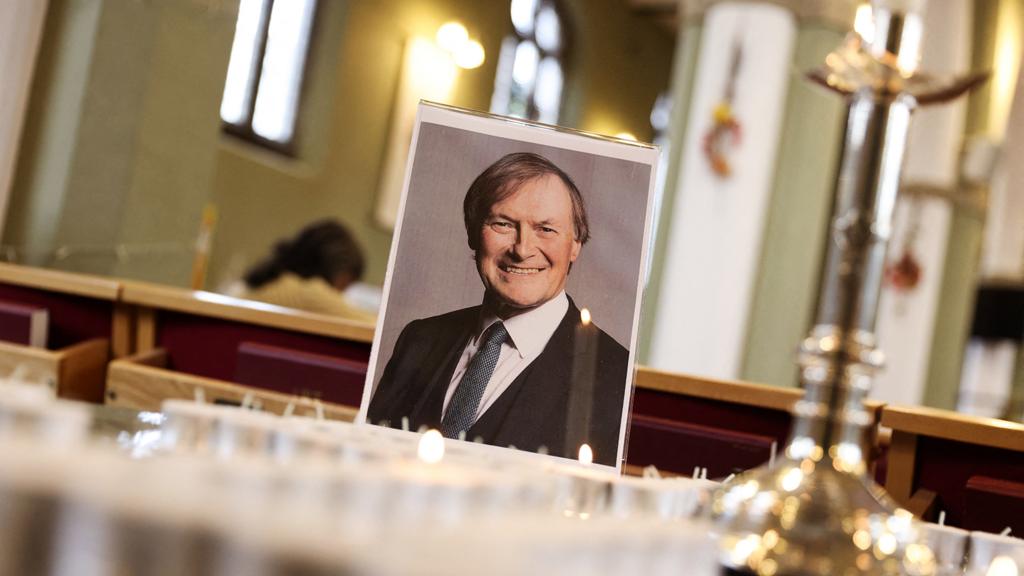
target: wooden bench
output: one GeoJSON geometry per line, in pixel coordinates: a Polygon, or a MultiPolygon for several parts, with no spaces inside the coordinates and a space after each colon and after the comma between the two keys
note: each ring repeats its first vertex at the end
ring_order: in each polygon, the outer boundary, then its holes
{"type": "MultiPolygon", "coordinates": [[[[350,420],[355,416],[358,399],[351,405],[300,397],[298,393],[308,391],[288,389],[286,381],[299,381],[313,371],[333,370],[336,375],[342,364],[356,371],[368,361],[374,326],[212,293],[138,282],[125,281],[120,301],[130,308],[134,320],[133,345],[136,354],[111,364],[107,383],[106,402],[112,405],[150,410],[158,409],[161,401],[168,398],[193,398],[196,389],[202,389],[210,401],[237,403],[247,396],[260,402],[265,409],[279,413],[290,403],[298,403],[299,412],[308,412],[320,404],[329,417],[350,420]],[[280,383],[269,382],[261,375],[254,377],[246,353],[271,351],[280,383]],[[240,350],[244,364],[239,365],[240,350]]],[[[340,397],[319,392],[325,400],[349,399],[351,385],[340,397]]]]}
{"type": "MultiPolygon", "coordinates": [[[[790,435],[793,404],[803,397],[803,390],[745,382],[714,379],[665,372],[643,367],[637,367],[627,458],[627,464],[640,467],[652,465],[667,471],[688,475],[697,467],[707,468],[709,477],[718,478],[768,462],[773,451],[782,452],[790,435]]],[[[881,416],[882,403],[867,401],[866,407],[876,424],[881,416]]],[[[871,434],[872,452],[869,457],[873,466],[878,455],[876,425],[871,434]]]]}
{"type": "Polygon", "coordinates": [[[367,362],[341,358],[252,342],[242,342],[238,348],[234,382],[286,394],[303,396],[354,407],[359,407],[368,368],[367,362]]]}
{"type": "Polygon", "coordinates": [[[21,366],[29,379],[41,379],[54,388],[61,397],[94,402],[102,402],[106,367],[111,356],[118,357],[130,353],[131,316],[126,307],[119,303],[121,283],[105,278],[0,263],[0,300],[47,309],[49,322],[45,349],[0,342],[0,374],[7,376],[21,366]]]}
{"type": "Polygon", "coordinates": [[[262,344],[367,363],[374,332],[373,325],[210,293],[135,282],[125,282],[121,301],[133,308],[136,320],[135,352],[145,352],[160,348],[166,351],[170,369],[229,382],[236,374],[236,359],[239,346],[245,342],[262,344]]]}
{"type": "Polygon", "coordinates": [[[968,529],[999,531],[1009,525],[1015,533],[1024,533],[1024,515],[1016,513],[1024,503],[1021,498],[1024,480],[1024,424],[989,418],[970,416],[948,411],[921,407],[887,406],[882,411],[881,425],[892,429],[892,435],[886,488],[894,498],[913,512],[927,518],[933,518],[940,510],[945,512],[946,523],[968,529]]]}
{"type": "Polygon", "coordinates": [[[156,349],[111,362],[108,373],[106,399],[108,405],[138,410],[159,411],[163,401],[169,399],[195,399],[200,398],[213,403],[239,405],[247,402],[263,410],[280,415],[287,411],[290,403],[294,415],[315,416],[320,412],[326,418],[353,422],[358,411],[356,408],[281,393],[206,377],[198,376],[168,369],[168,355],[163,349],[156,349]]]}

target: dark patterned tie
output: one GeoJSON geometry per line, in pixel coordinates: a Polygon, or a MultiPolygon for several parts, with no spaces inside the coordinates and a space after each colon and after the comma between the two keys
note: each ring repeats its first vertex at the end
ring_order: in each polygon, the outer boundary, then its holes
{"type": "Polygon", "coordinates": [[[457,438],[459,433],[469,429],[475,421],[477,412],[484,392],[496,366],[502,346],[508,335],[507,331],[500,321],[489,327],[477,352],[472,358],[451,399],[442,420],[441,431],[446,438],[457,438]]]}

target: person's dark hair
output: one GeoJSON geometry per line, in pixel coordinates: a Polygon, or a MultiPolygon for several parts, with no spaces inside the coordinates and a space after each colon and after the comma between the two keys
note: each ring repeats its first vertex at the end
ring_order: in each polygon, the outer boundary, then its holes
{"type": "Polygon", "coordinates": [[[524,183],[548,175],[554,175],[561,179],[568,189],[572,206],[575,239],[583,245],[589,238],[589,224],[582,196],[574,182],[567,174],[546,158],[534,153],[512,153],[504,156],[485,169],[471,184],[464,199],[464,220],[470,248],[477,251],[484,221],[488,216],[492,206],[508,197],[524,183]]]}
{"type": "Polygon", "coordinates": [[[252,267],[245,275],[244,279],[248,288],[257,288],[278,278],[282,273],[289,272],[304,278],[319,277],[332,284],[339,275],[350,274],[352,281],[361,279],[365,265],[362,249],[348,229],[335,220],[328,219],[314,222],[306,226],[293,238],[280,241],[276,244],[270,257],[252,267]]]}

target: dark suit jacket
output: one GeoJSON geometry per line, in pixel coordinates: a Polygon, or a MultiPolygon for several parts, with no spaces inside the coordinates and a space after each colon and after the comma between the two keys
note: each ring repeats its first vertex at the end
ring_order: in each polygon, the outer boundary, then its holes
{"type": "MultiPolygon", "coordinates": [[[[587,442],[593,449],[595,462],[615,466],[621,417],[626,394],[628,351],[593,324],[591,344],[596,343],[596,353],[586,354],[586,342],[575,343],[580,312],[570,298],[569,309],[540,355],[523,371],[467,432],[467,439],[483,438],[485,443],[533,451],[545,446],[552,455],[576,458],[580,443],[587,442]],[[584,382],[592,381],[592,390],[586,390],[586,386],[573,386],[575,365],[577,371],[593,372],[594,378],[575,378],[584,382]],[[591,358],[591,366],[576,356],[591,358]]],[[[459,359],[479,320],[480,307],[476,306],[409,323],[402,331],[369,405],[367,419],[372,423],[400,427],[403,417],[408,417],[413,431],[423,425],[440,429],[444,398],[459,359]]]]}

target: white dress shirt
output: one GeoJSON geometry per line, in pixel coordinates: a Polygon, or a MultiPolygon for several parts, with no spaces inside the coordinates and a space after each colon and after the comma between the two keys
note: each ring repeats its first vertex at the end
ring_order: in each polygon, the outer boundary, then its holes
{"type": "MultiPolygon", "coordinates": [[[[509,336],[502,345],[498,361],[482,397],[474,422],[486,411],[515,380],[541,353],[568,311],[569,305],[567,295],[563,291],[549,301],[530,311],[503,321],[509,336]]],[[[447,410],[448,405],[471,360],[482,343],[481,339],[485,331],[499,319],[494,314],[482,317],[477,330],[466,346],[460,358],[446,392],[443,410],[447,410]]]]}

